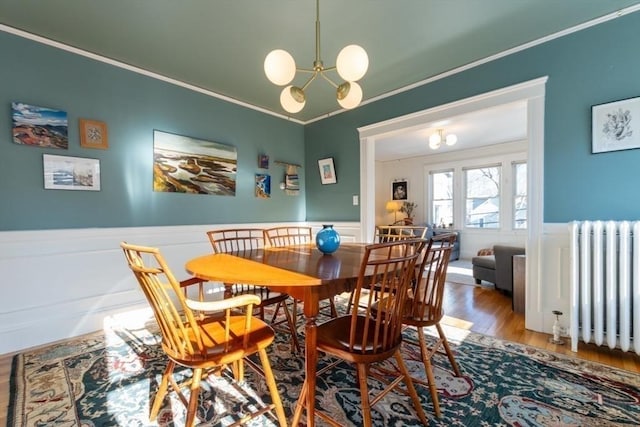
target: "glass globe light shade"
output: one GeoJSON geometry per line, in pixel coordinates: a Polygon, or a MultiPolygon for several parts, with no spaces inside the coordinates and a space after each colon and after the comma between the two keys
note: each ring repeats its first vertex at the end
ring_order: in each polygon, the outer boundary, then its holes
{"type": "Polygon", "coordinates": [[[352,82],[361,79],[367,71],[369,63],[366,51],[362,47],[355,45],[349,45],[343,48],[338,55],[336,63],[336,68],[339,75],[346,81],[352,82]]]}
{"type": "Polygon", "coordinates": [[[300,111],[305,107],[306,101],[304,98],[304,94],[301,90],[303,97],[301,102],[295,99],[292,91],[293,87],[291,84],[283,89],[281,93],[280,100],[281,104],[285,111],[292,113],[296,113],[300,111]]]}
{"type": "MultiPolygon", "coordinates": [[[[339,94],[337,100],[340,105],[341,106],[346,109],[351,109],[357,107],[360,103],[362,99],[363,93],[360,85],[355,82],[347,82],[342,85],[349,84],[349,89],[344,97],[341,100],[339,94]]],[[[338,89],[338,93],[341,91],[338,89]]]]}
{"type": "Polygon", "coordinates": [[[447,146],[451,146],[455,144],[457,141],[457,136],[454,134],[448,134],[445,139],[445,142],[447,146]]]}
{"type": "Polygon", "coordinates": [[[429,147],[434,150],[439,148],[441,144],[441,137],[439,133],[433,133],[429,138],[429,147]]]}
{"type": "Polygon", "coordinates": [[[286,50],[277,49],[272,51],[266,56],[264,64],[264,70],[267,77],[274,84],[281,86],[285,85],[291,82],[295,76],[296,70],[295,60],[293,58],[286,50]]]}

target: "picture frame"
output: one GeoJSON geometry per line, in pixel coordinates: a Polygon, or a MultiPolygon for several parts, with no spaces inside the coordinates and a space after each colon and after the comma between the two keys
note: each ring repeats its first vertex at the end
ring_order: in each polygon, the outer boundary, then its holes
{"type": "Polygon", "coordinates": [[[337,179],[335,169],[334,161],[333,157],[328,157],[330,158],[319,159],[318,164],[321,181],[322,185],[331,184],[337,184],[337,179]]]}
{"type": "Polygon", "coordinates": [[[108,134],[106,122],[86,119],[79,119],[80,144],[82,148],[101,149],[105,150],[108,149],[108,134]]]}
{"type": "Polygon", "coordinates": [[[397,180],[392,182],[392,186],[391,190],[392,194],[392,200],[401,200],[403,201],[408,199],[408,184],[406,180],[397,180]]]}
{"type": "Polygon", "coordinates": [[[636,97],[592,106],[592,154],[640,148],[640,97],[636,97]]]}
{"type": "Polygon", "coordinates": [[[66,190],[100,191],[101,187],[100,178],[100,164],[98,159],[43,154],[43,165],[44,189],[66,190]]]}
{"type": "Polygon", "coordinates": [[[269,169],[269,156],[265,154],[260,154],[258,157],[258,167],[261,169],[269,169]]]}
{"type": "Polygon", "coordinates": [[[68,116],[66,111],[45,107],[32,105],[20,102],[11,102],[12,120],[12,130],[13,142],[17,144],[47,148],[64,149],[68,149],[68,116]]]}
{"type": "Polygon", "coordinates": [[[153,192],[160,192],[215,195],[236,197],[236,182],[238,163],[237,150],[235,146],[162,131],[154,129],[153,134],[153,192]]]}

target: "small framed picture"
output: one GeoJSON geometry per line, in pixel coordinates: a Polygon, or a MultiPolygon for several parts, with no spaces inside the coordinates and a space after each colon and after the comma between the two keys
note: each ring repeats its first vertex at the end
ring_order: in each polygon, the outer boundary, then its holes
{"type": "Polygon", "coordinates": [[[104,149],[108,149],[108,143],[107,126],[105,122],[85,119],[79,119],[80,139],[80,144],[82,148],[104,149]]]}
{"type": "Polygon", "coordinates": [[[392,182],[392,200],[407,200],[408,196],[407,180],[400,180],[392,182]]]}
{"type": "Polygon", "coordinates": [[[640,148],[640,97],[637,97],[623,100],[592,106],[592,154],[598,153],[639,148],[640,148]]]}
{"type": "Polygon", "coordinates": [[[322,184],[337,184],[336,171],[335,173],[334,159],[331,157],[327,158],[318,160],[319,171],[321,179],[322,184]]]}
{"type": "Polygon", "coordinates": [[[72,157],[43,154],[44,189],[69,190],[75,190],[100,191],[100,164],[98,159],[72,157]]]}
{"type": "Polygon", "coordinates": [[[269,156],[265,154],[260,154],[258,157],[258,167],[261,169],[268,169],[269,167],[269,156]]]}

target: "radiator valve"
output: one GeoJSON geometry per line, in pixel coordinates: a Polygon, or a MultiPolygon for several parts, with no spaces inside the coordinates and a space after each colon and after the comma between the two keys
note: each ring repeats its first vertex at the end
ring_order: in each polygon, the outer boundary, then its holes
{"type": "Polygon", "coordinates": [[[555,321],[552,328],[553,336],[548,340],[554,344],[561,345],[565,343],[561,338],[562,331],[563,329],[560,324],[559,318],[563,313],[557,310],[551,311],[556,317],[555,321]]]}

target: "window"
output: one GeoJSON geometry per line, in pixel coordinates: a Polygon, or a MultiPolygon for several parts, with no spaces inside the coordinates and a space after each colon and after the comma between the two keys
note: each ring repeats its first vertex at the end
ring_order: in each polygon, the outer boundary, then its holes
{"type": "Polygon", "coordinates": [[[513,165],[514,183],[515,181],[514,190],[514,198],[513,196],[514,204],[514,229],[527,229],[527,163],[514,163],[513,165]]]}
{"type": "Polygon", "coordinates": [[[432,190],[432,218],[435,224],[442,226],[453,226],[453,170],[434,173],[431,174],[432,190]]]}
{"type": "Polygon", "coordinates": [[[500,224],[500,166],[487,167],[470,169],[465,170],[466,195],[465,226],[471,228],[499,228],[500,224]]]}

